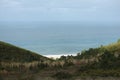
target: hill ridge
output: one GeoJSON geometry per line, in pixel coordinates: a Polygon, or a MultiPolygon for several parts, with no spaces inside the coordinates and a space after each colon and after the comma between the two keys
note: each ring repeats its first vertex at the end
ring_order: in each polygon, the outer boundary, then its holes
{"type": "Polygon", "coordinates": [[[16,46],[9,43],[8,43],[1,41],[0,42],[0,61],[8,62],[12,61],[10,62],[25,62],[40,61],[49,60],[49,58],[43,56],[29,50],[24,49],[16,46]]]}

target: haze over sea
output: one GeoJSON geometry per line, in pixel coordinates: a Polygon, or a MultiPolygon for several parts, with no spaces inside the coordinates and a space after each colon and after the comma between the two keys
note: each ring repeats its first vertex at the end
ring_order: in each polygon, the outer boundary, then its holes
{"type": "Polygon", "coordinates": [[[98,47],[102,45],[104,45],[117,41],[120,37],[120,29],[119,25],[109,24],[110,25],[103,24],[93,23],[95,24],[89,23],[71,22],[59,22],[55,21],[53,22],[21,22],[17,23],[13,22],[8,22],[7,24],[3,22],[0,25],[0,40],[5,41],[24,48],[43,55],[60,55],[75,54],[81,51],[82,50],[90,48],[98,47]]]}

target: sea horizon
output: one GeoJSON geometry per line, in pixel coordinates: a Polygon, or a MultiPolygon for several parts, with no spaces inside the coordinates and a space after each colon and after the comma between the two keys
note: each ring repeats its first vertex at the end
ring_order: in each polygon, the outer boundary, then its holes
{"type": "Polygon", "coordinates": [[[53,22],[40,23],[36,22],[37,23],[31,23],[26,22],[22,23],[12,23],[8,24],[2,23],[0,25],[1,26],[0,29],[1,34],[0,35],[0,40],[7,42],[8,42],[17,46],[30,50],[39,54],[49,56],[54,55],[52,56],[68,55],[80,53],[82,50],[86,50],[86,49],[98,47],[102,45],[106,45],[117,41],[119,38],[120,35],[119,28],[120,30],[119,25],[110,25],[89,24],[85,24],[77,22],[73,23],[67,22],[66,23],[60,22],[57,23],[53,22]]]}

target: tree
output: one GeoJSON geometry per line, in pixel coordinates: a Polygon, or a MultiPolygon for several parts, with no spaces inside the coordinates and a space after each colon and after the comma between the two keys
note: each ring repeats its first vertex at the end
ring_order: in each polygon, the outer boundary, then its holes
{"type": "Polygon", "coordinates": [[[104,69],[108,69],[113,68],[114,64],[113,63],[115,62],[116,58],[114,55],[115,54],[113,54],[109,51],[106,50],[102,56],[101,55],[100,64],[100,68],[104,69]]]}

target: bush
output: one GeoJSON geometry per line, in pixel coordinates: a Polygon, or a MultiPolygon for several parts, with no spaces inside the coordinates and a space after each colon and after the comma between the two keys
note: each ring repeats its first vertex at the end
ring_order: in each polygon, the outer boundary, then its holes
{"type": "Polygon", "coordinates": [[[99,63],[100,67],[100,68],[105,69],[109,69],[114,68],[115,64],[113,63],[115,63],[117,58],[114,56],[115,55],[108,51],[105,51],[103,55],[102,55],[99,63]]]}

